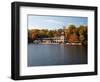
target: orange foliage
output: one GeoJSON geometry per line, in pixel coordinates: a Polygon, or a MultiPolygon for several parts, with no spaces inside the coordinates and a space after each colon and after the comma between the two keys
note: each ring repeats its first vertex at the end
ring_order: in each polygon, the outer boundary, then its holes
{"type": "Polygon", "coordinates": [[[36,39],[38,35],[35,33],[32,34],[32,39],[35,40],[36,39]]]}
{"type": "Polygon", "coordinates": [[[76,34],[72,34],[68,36],[68,42],[73,43],[77,41],[78,41],[78,36],[76,34]]]}

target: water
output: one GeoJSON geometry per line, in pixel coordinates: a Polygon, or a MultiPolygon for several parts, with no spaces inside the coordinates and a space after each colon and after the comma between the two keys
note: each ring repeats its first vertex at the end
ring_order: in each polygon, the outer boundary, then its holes
{"type": "Polygon", "coordinates": [[[75,46],[61,45],[57,44],[53,45],[49,45],[35,44],[28,44],[28,66],[40,66],[55,65],[67,65],[82,64],[87,64],[87,51],[86,47],[80,46],[75,46]]]}

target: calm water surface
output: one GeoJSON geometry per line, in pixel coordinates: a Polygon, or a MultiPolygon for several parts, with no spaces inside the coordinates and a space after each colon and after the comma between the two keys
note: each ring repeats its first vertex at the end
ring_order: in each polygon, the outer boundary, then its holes
{"type": "Polygon", "coordinates": [[[55,65],[64,65],[79,64],[87,64],[87,49],[85,47],[81,46],[76,46],[60,45],[56,44],[54,45],[50,45],[34,44],[28,44],[28,66],[40,66],[55,65]]]}

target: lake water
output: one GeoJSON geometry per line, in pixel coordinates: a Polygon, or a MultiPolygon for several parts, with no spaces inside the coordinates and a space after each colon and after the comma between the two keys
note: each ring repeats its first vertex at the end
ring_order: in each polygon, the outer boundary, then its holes
{"type": "Polygon", "coordinates": [[[33,43],[29,44],[28,45],[28,66],[40,66],[55,65],[67,65],[82,64],[87,64],[87,51],[86,47],[80,46],[75,46],[61,45],[57,44],[51,45],[35,44],[31,44],[33,43]]]}

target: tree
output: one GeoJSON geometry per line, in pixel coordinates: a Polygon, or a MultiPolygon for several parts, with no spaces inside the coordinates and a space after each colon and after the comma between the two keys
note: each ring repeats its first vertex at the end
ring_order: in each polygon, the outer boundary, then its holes
{"type": "Polygon", "coordinates": [[[69,25],[67,30],[66,28],[64,32],[65,32],[65,37],[67,40],[67,41],[71,43],[79,41],[78,40],[77,29],[75,25],[69,25]]]}
{"type": "Polygon", "coordinates": [[[68,33],[70,34],[74,34],[72,33],[76,32],[76,28],[75,25],[69,25],[68,28],[68,33]]]}
{"type": "Polygon", "coordinates": [[[83,45],[87,45],[87,26],[80,25],[79,30],[78,28],[79,35],[79,39],[82,44],[83,45]]]}
{"type": "Polygon", "coordinates": [[[32,33],[32,39],[33,41],[37,39],[38,37],[38,33],[34,33],[36,32],[32,33]]]}
{"type": "Polygon", "coordinates": [[[49,33],[47,34],[49,38],[50,37],[54,37],[53,31],[51,30],[47,32],[49,33]]]}
{"type": "Polygon", "coordinates": [[[32,41],[32,37],[31,34],[32,36],[31,30],[28,30],[28,43],[31,43],[32,41]]]}
{"type": "Polygon", "coordinates": [[[44,38],[48,37],[48,30],[44,29],[43,29],[39,31],[38,36],[40,38],[44,38]]]}
{"type": "Polygon", "coordinates": [[[74,43],[78,41],[78,36],[75,34],[70,34],[68,38],[68,42],[70,43],[74,43]]]}

